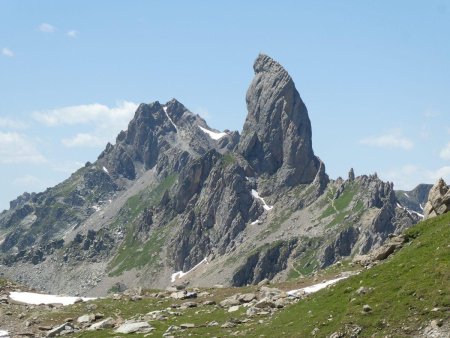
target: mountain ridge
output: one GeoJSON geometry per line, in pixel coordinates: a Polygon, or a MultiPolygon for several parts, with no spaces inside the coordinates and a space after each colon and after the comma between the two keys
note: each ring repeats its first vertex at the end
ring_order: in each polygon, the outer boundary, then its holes
{"type": "Polygon", "coordinates": [[[140,105],[125,131],[119,133],[114,145],[108,144],[94,163],[87,163],[64,182],[39,194],[26,196],[11,209],[0,214],[0,258],[5,266],[4,275],[38,288],[60,292],[71,290],[84,294],[103,294],[117,283],[129,287],[140,285],[163,288],[172,283],[171,276],[178,271],[192,271],[174,282],[205,286],[217,284],[238,285],[257,283],[265,278],[283,280],[311,273],[358,254],[363,254],[383,244],[391,233],[397,233],[417,222],[420,218],[398,206],[392,183],[382,181],[375,175],[350,176],[346,179],[329,180],[325,165],[313,152],[308,112],[290,76],[281,65],[266,55],[259,55],[254,64],[255,76],[247,92],[248,115],[241,135],[237,132],[216,133],[203,120],[174,99],[164,104],[157,102],[140,105]]]}

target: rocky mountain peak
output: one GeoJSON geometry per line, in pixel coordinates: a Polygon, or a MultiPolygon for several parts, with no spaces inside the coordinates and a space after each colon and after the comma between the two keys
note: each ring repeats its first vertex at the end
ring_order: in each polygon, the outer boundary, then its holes
{"type": "Polygon", "coordinates": [[[276,173],[279,181],[284,184],[291,186],[300,183],[309,183],[313,181],[319,169],[320,160],[313,154],[311,125],[306,107],[296,89],[291,77],[281,65],[266,55],[260,54],[254,64],[255,76],[247,92],[246,99],[248,112],[239,145],[238,150],[249,162],[257,174],[267,174],[272,175],[276,173]]]}

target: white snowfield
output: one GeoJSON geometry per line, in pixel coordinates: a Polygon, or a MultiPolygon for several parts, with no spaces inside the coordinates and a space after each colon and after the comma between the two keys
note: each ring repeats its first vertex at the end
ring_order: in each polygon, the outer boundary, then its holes
{"type": "Polygon", "coordinates": [[[9,298],[13,300],[21,303],[33,305],[46,304],[61,304],[65,306],[67,305],[71,305],[80,300],[84,301],[88,301],[97,299],[98,298],[80,297],[62,296],[43,294],[28,292],[10,292],[9,298]]]}
{"type": "Polygon", "coordinates": [[[5,330],[1,330],[0,328],[0,338],[7,338],[11,337],[9,336],[9,332],[5,330]]]}
{"type": "Polygon", "coordinates": [[[208,264],[207,258],[204,258],[204,259],[188,271],[186,272],[180,271],[176,272],[171,275],[171,281],[172,283],[176,281],[176,279],[180,278],[188,274],[196,269],[201,265],[204,263],[208,264]]]}
{"type": "Polygon", "coordinates": [[[221,133],[214,132],[200,126],[198,126],[202,131],[208,135],[211,139],[218,140],[227,135],[225,132],[219,132],[221,133]]]}
{"type": "Polygon", "coordinates": [[[177,127],[170,116],[168,115],[167,111],[167,107],[163,107],[163,109],[167,117],[171,123],[177,131],[178,133],[178,129],[177,127]]]}
{"type": "Polygon", "coordinates": [[[263,198],[259,196],[259,194],[256,190],[252,189],[251,193],[253,197],[262,201],[264,209],[268,211],[272,209],[274,207],[272,206],[267,205],[267,204],[263,198]]]}
{"type": "Polygon", "coordinates": [[[295,297],[298,293],[303,294],[301,293],[311,294],[316,292],[327,287],[328,286],[336,283],[340,281],[341,280],[348,278],[350,276],[344,276],[346,277],[341,277],[327,281],[322,282],[314,285],[299,289],[291,290],[286,293],[290,296],[294,296],[295,297]]]}

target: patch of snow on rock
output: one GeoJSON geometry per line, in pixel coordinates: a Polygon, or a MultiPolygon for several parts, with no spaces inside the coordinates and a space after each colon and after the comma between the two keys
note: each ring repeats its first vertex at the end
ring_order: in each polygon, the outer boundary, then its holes
{"type": "Polygon", "coordinates": [[[163,107],[163,109],[167,117],[178,133],[178,129],[174,122],[167,112],[167,107],[163,107]]]}
{"type": "Polygon", "coordinates": [[[219,132],[221,133],[214,132],[200,126],[198,126],[199,128],[211,138],[215,140],[218,140],[227,135],[225,132],[219,132]]]}
{"type": "Polygon", "coordinates": [[[176,272],[171,275],[171,281],[172,283],[176,281],[176,279],[180,278],[188,274],[196,269],[201,265],[204,263],[208,264],[207,258],[204,258],[204,259],[188,271],[186,272],[180,271],[176,272]]]}
{"type": "Polygon", "coordinates": [[[258,219],[252,222],[251,221],[251,225],[255,225],[259,223],[259,220],[258,219]]]}
{"type": "Polygon", "coordinates": [[[1,330],[0,328],[0,338],[7,338],[11,337],[9,336],[9,332],[5,330],[1,330]]]}
{"type": "Polygon", "coordinates": [[[99,206],[95,205],[91,207],[97,212],[101,210],[101,208],[99,206]]]}
{"type": "Polygon", "coordinates": [[[109,171],[108,170],[104,165],[103,168],[102,168],[105,173],[109,174],[109,171]]]}
{"type": "Polygon", "coordinates": [[[268,211],[272,209],[274,207],[272,206],[267,205],[267,204],[263,198],[259,196],[259,194],[256,190],[252,189],[251,193],[253,197],[262,201],[264,209],[268,211]]]}
{"type": "Polygon", "coordinates": [[[404,193],[405,196],[409,198],[409,195],[406,193],[404,193]]]}
{"type": "Polygon", "coordinates": [[[98,298],[86,297],[77,297],[63,296],[43,294],[28,292],[10,292],[9,298],[17,302],[33,305],[46,304],[54,304],[71,305],[77,302],[81,301],[85,301],[94,300],[98,298]]]}

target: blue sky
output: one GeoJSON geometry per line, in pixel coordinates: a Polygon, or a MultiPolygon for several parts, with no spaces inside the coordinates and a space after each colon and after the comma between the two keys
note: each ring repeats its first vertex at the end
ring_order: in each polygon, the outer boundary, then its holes
{"type": "Polygon", "coordinates": [[[450,180],[450,5],[445,1],[220,1],[4,1],[0,1],[0,174],[1,180],[0,209],[7,208],[10,200],[25,191],[40,191],[59,182],[88,160],[92,162],[121,129],[125,129],[138,103],[156,101],[165,102],[175,97],[192,111],[203,115],[212,128],[241,130],[246,115],[245,94],[253,75],[252,64],[259,52],[264,52],[280,62],[290,73],[309,111],[313,132],[313,146],[316,154],[323,159],[330,177],[346,176],[350,167],[354,167],[357,175],[377,172],[382,179],[394,182],[396,188],[409,189],[422,182],[433,183],[440,175],[450,180]]]}

